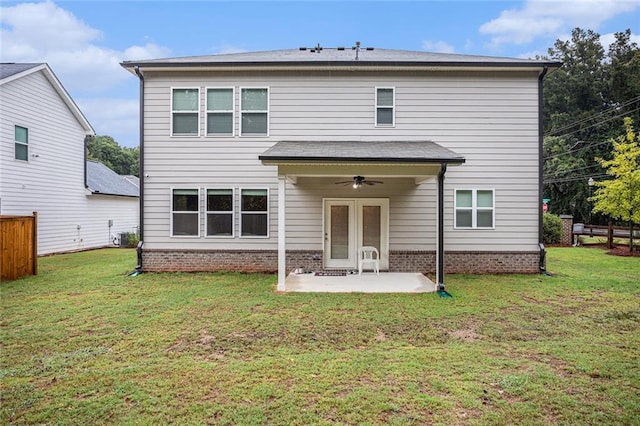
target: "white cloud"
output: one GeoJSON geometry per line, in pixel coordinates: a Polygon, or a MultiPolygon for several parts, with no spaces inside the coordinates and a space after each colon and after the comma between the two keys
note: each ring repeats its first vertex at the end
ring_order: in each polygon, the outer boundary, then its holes
{"type": "Polygon", "coordinates": [[[101,47],[98,43],[102,37],[101,31],[90,27],[72,14],[48,1],[43,3],[23,3],[0,9],[0,57],[3,62],[47,62],[70,92],[77,91],[99,93],[115,86],[133,77],[118,64],[124,59],[144,59],[168,55],[169,50],[151,43],[141,46],[132,46],[122,51],[101,47]]]}
{"type": "Polygon", "coordinates": [[[555,36],[558,32],[565,32],[575,27],[579,27],[597,30],[601,24],[619,14],[632,12],[640,6],[640,0],[527,0],[523,7],[503,11],[499,17],[482,25],[478,31],[483,34],[492,36],[491,45],[495,47],[508,43],[519,44],[529,43],[538,37],[551,34],[555,36]]]}
{"type": "Polygon", "coordinates": [[[422,43],[422,48],[427,51],[439,53],[454,53],[456,49],[452,45],[444,41],[435,41],[423,40],[422,43]]]}
{"type": "Polygon", "coordinates": [[[87,117],[98,135],[111,135],[120,145],[132,147],[138,145],[139,123],[139,103],[137,99],[94,98],[80,98],[75,100],[79,107],[87,117]]]}

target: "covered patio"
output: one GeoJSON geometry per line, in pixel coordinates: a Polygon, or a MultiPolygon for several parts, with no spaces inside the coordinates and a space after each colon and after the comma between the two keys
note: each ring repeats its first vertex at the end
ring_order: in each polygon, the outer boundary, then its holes
{"type": "Polygon", "coordinates": [[[292,272],[286,278],[283,292],[318,292],[341,293],[423,293],[436,291],[436,285],[427,277],[420,273],[388,273],[382,272],[378,275],[372,273],[337,275],[316,275],[312,273],[298,274],[292,272]]]}
{"type": "MultiPolygon", "coordinates": [[[[465,162],[464,157],[431,141],[280,141],[258,157],[264,165],[277,166],[278,188],[278,291],[389,292],[418,292],[444,290],[444,178],[448,165],[459,165],[465,162]],[[286,262],[286,215],[287,209],[286,190],[287,184],[297,185],[299,178],[343,178],[357,175],[381,178],[410,178],[417,185],[437,178],[437,214],[436,285],[420,273],[412,271],[377,275],[373,274],[337,276],[303,276],[288,273],[286,262]]],[[[325,267],[331,268],[325,256],[325,267]]]]}

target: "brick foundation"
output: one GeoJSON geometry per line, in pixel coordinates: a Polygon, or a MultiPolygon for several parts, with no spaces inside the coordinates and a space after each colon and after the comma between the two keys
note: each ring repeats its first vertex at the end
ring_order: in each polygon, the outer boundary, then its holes
{"type": "MultiPolygon", "coordinates": [[[[143,270],[150,272],[173,272],[177,271],[190,272],[225,271],[277,273],[277,251],[265,250],[143,250],[143,270]]],[[[500,273],[539,273],[539,252],[445,252],[445,273],[473,273],[477,274],[500,273]]],[[[436,264],[436,255],[434,251],[391,251],[389,255],[389,272],[417,271],[427,274],[435,274],[436,264]]],[[[323,266],[323,251],[287,251],[287,270],[298,268],[321,270],[323,266]]]]}

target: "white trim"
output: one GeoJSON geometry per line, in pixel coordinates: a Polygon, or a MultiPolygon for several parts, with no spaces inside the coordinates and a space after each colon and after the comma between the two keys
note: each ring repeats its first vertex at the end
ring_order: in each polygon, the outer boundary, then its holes
{"type": "Polygon", "coordinates": [[[396,124],[395,120],[396,110],[396,90],[395,86],[375,86],[375,94],[374,117],[374,126],[377,128],[393,128],[396,124]],[[393,90],[392,102],[392,106],[378,106],[378,89],[393,90]],[[377,120],[378,116],[377,113],[379,108],[391,108],[392,112],[392,124],[379,124],[377,120]]]}
{"type": "Polygon", "coordinates": [[[204,233],[204,237],[210,239],[231,239],[235,238],[236,209],[235,208],[236,192],[234,188],[228,187],[215,186],[213,187],[205,187],[203,194],[204,222],[205,231],[204,233]],[[208,190],[231,190],[232,199],[231,202],[231,211],[208,211],[208,190]],[[231,235],[208,235],[208,214],[231,214],[231,235]]]}
{"type": "Polygon", "coordinates": [[[240,86],[239,89],[239,115],[238,119],[239,123],[239,137],[269,137],[270,133],[270,97],[271,91],[269,86],[240,86]],[[245,89],[262,89],[267,90],[267,110],[250,110],[245,112],[250,113],[266,113],[266,118],[267,128],[265,134],[243,134],[242,123],[243,114],[242,99],[242,91],[245,89]]]}
{"type": "Polygon", "coordinates": [[[172,238],[189,239],[200,238],[201,224],[201,203],[202,205],[201,189],[196,186],[180,186],[176,187],[169,187],[169,205],[170,218],[169,237],[172,238]],[[185,211],[178,211],[174,212],[173,207],[173,191],[181,189],[187,189],[191,190],[196,189],[198,192],[198,204],[197,217],[198,231],[197,235],[173,235],[173,213],[186,213],[193,214],[197,212],[185,211]]]}
{"type": "Polygon", "coordinates": [[[243,187],[239,188],[238,194],[239,194],[238,198],[239,224],[239,231],[238,238],[247,239],[268,239],[270,236],[270,189],[267,187],[257,187],[253,186],[251,187],[243,187]],[[265,212],[243,212],[242,207],[242,192],[245,190],[266,190],[267,196],[267,207],[265,212]],[[255,235],[244,236],[242,233],[242,220],[243,214],[259,214],[261,215],[266,213],[266,235],[255,235]]]}
{"type": "Polygon", "coordinates": [[[496,214],[495,195],[495,188],[454,188],[453,192],[454,204],[453,214],[454,224],[454,229],[459,230],[486,230],[495,229],[495,218],[496,214]],[[492,208],[480,207],[477,206],[477,191],[492,191],[492,208]],[[472,207],[457,207],[457,191],[471,191],[472,195],[472,207]],[[492,227],[481,227],[477,225],[477,215],[478,211],[492,211],[492,227]],[[458,209],[467,211],[471,211],[472,221],[471,227],[462,226],[458,226],[457,221],[457,213],[458,209]]]}
{"type": "Polygon", "coordinates": [[[235,87],[231,86],[212,86],[208,87],[205,87],[204,95],[205,97],[205,131],[204,135],[207,137],[234,137],[236,133],[235,131],[236,117],[235,111],[236,103],[236,96],[235,87]],[[231,110],[209,110],[208,99],[208,91],[211,89],[215,90],[218,89],[222,89],[231,90],[232,96],[232,106],[231,110]],[[215,133],[211,134],[208,127],[209,121],[208,119],[209,113],[231,113],[232,117],[232,129],[231,133],[215,133]]]}
{"type": "Polygon", "coordinates": [[[201,92],[200,87],[196,87],[192,86],[186,87],[181,86],[177,87],[172,86],[170,89],[170,102],[169,106],[170,114],[169,118],[170,124],[170,137],[184,137],[191,138],[200,137],[201,123],[201,92]],[[198,90],[198,107],[196,111],[197,113],[197,134],[185,133],[177,133],[177,134],[173,132],[173,119],[174,113],[192,114],[195,111],[184,111],[174,112],[173,107],[173,100],[174,90],[198,90]]]}

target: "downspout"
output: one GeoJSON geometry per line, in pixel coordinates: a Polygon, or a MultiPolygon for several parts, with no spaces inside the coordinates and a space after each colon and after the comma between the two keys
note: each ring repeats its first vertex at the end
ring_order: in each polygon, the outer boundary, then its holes
{"type": "Polygon", "coordinates": [[[92,139],[92,135],[85,135],[84,142],[83,166],[84,168],[84,185],[85,189],[89,189],[88,185],[87,166],[87,162],[88,158],[87,154],[88,146],[88,142],[92,139]]]}
{"type": "Polygon", "coordinates": [[[544,67],[538,78],[538,119],[539,123],[538,127],[539,139],[539,147],[538,151],[539,161],[538,170],[539,176],[538,195],[538,199],[537,203],[538,207],[538,216],[539,256],[539,269],[542,274],[546,273],[546,254],[543,242],[543,212],[541,207],[541,203],[544,195],[543,172],[543,150],[544,134],[543,111],[543,80],[548,71],[548,66],[544,66],[544,67]]]}
{"type": "Polygon", "coordinates": [[[437,258],[437,292],[445,292],[444,275],[444,178],[447,168],[447,164],[442,162],[440,171],[438,174],[438,231],[437,258]]]}
{"type": "Polygon", "coordinates": [[[141,272],[142,270],[142,252],[144,236],[144,184],[145,180],[144,167],[144,93],[144,78],[138,67],[140,66],[135,66],[134,70],[140,81],[139,92],[140,101],[139,138],[139,240],[136,251],[137,251],[137,262],[136,271],[141,272]]]}

